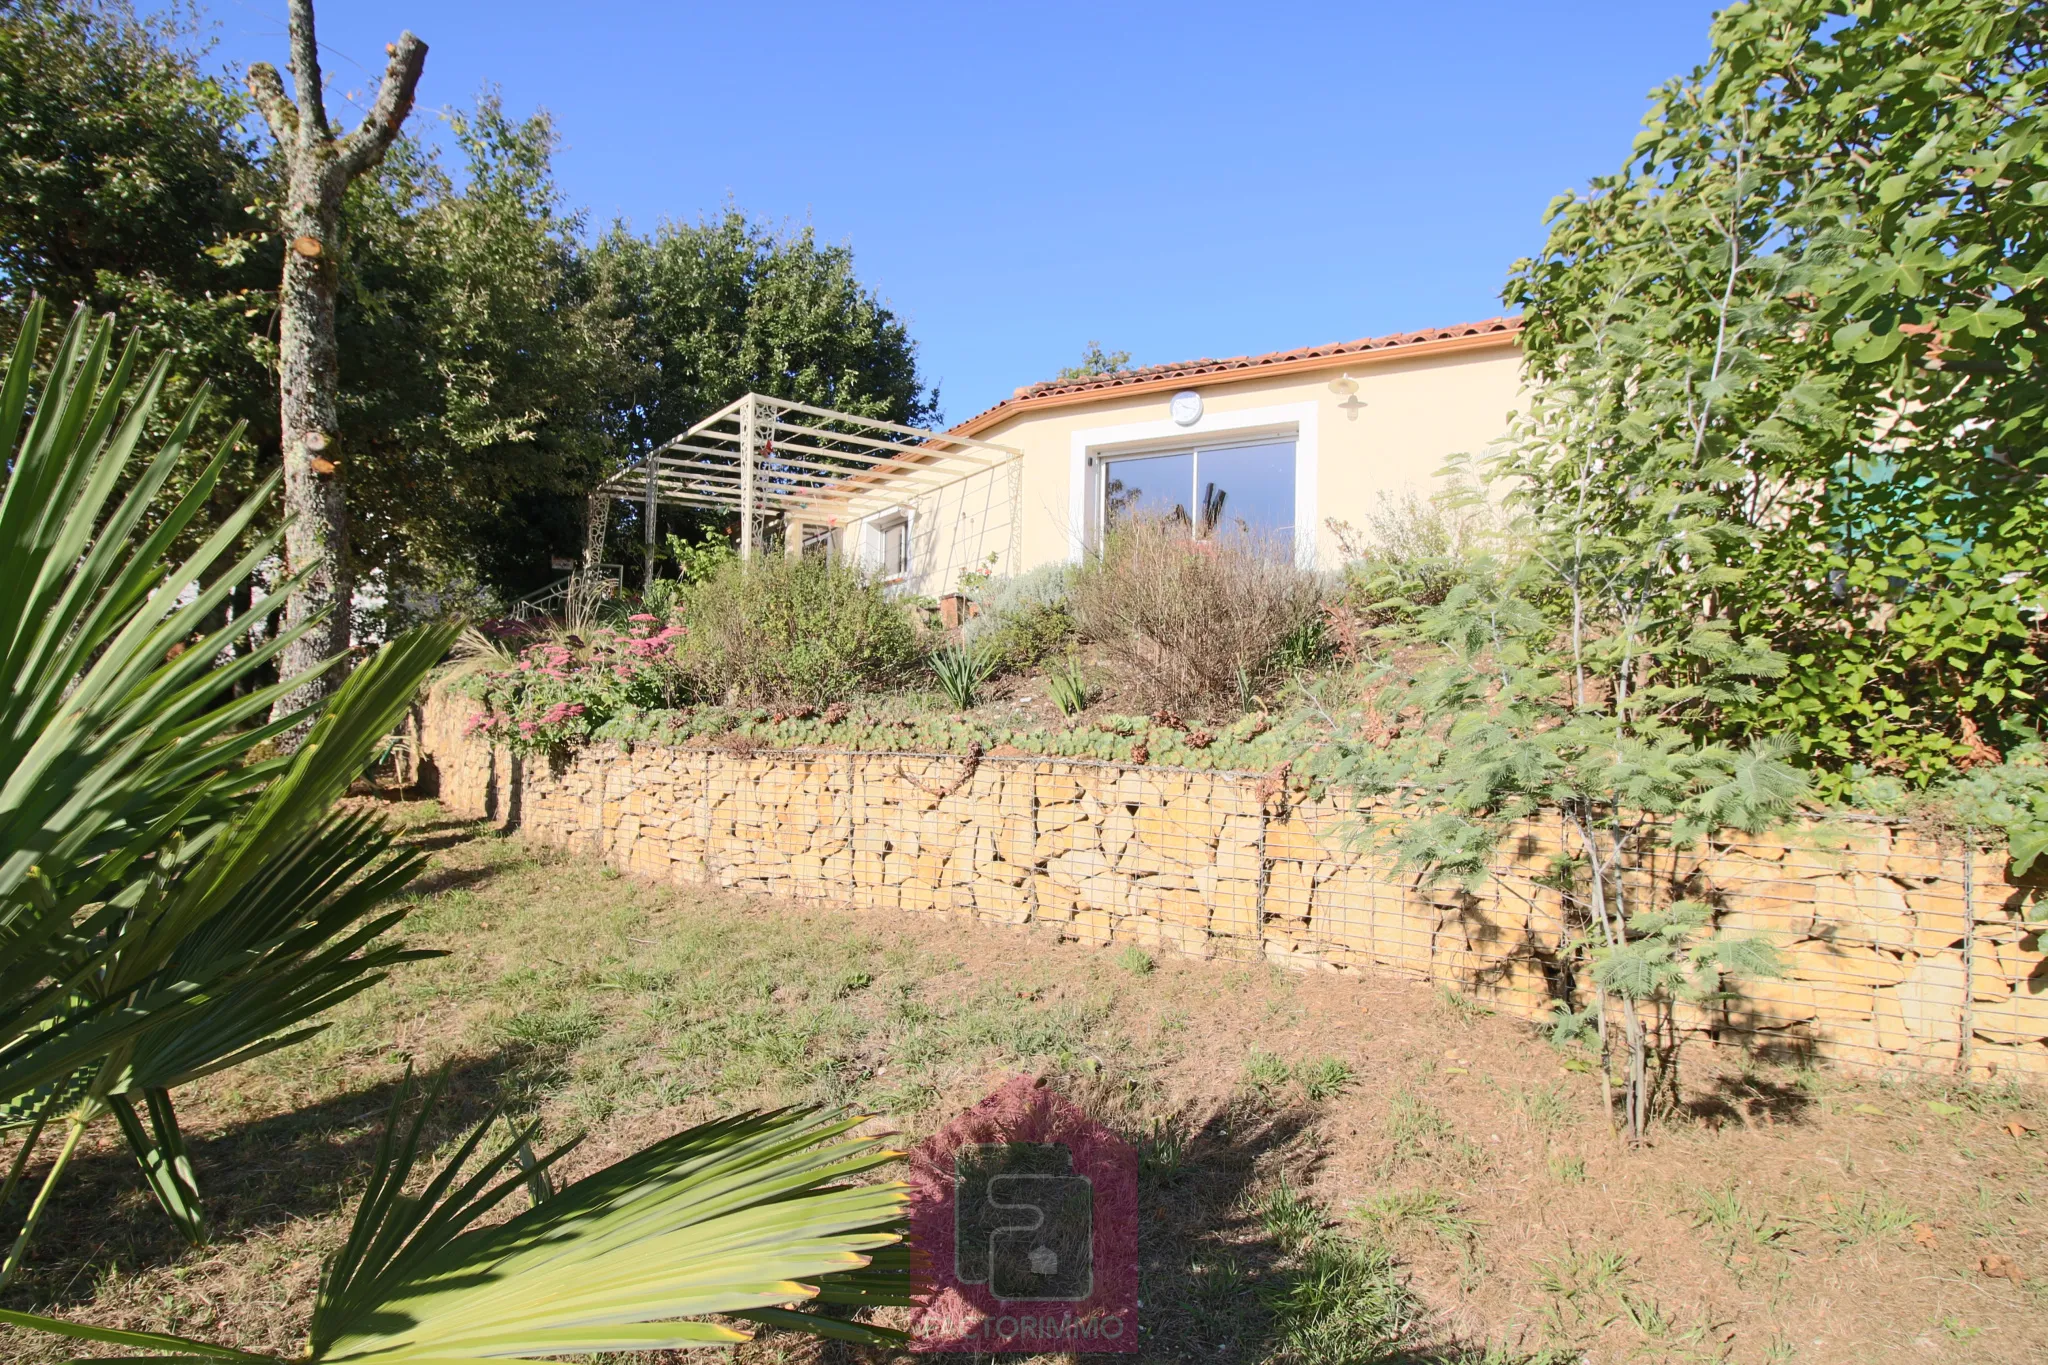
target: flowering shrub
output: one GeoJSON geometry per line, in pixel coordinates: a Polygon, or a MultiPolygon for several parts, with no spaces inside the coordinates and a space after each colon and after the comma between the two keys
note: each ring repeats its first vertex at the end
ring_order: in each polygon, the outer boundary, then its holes
{"type": "Polygon", "coordinates": [[[687,629],[644,613],[631,617],[623,631],[607,627],[537,641],[523,649],[513,667],[477,673],[467,680],[464,690],[482,705],[467,727],[519,752],[541,752],[582,741],[597,727],[623,712],[673,706],[686,690],[687,676],[678,657],[687,629]]]}

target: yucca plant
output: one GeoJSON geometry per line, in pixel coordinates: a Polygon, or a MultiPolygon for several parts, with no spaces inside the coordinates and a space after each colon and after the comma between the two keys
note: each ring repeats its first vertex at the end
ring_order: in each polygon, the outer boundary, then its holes
{"type": "Polygon", "coordinates": [[[980,689],[994,672],[998,661],[993,652],[974,643],[962,642],[940,648],[930,656],[929,664],[943,692],[959,711],[971,710],[977,699],[980,689]]]}
{"type": "Polygon", "coordinates": [[[1069,658],[1061,669],[1046,674],[1046,683],[1049,697],[1062,715],[1070,717],[1079,715],[1086,707],[1090,698],[1090,690],[1078,660],[1069,658]]]}
{"type": "Polygon", "coordinates": [[[900,1156],[873,1138],[848,1138],[865,1116],[795,1109],[747,1114],[694,1126],[557,1190],[551,1173],[575,1141],[536,1159],[530,1146],[537,1124],[518,1131],[469,1171],[497,1117],[480,1124],[417,1194],[407,1194],[434,1096],[410,1125],[401,1121],[410,1086],[401,1086],[347,1241],[325,1264],[304,1351],[275,1358],[174,1335],[117,1331],[30,1313],[0,1311],[0,1322],[119,1348],[101,1361],[130,1360],[141,1349],[184,1360],[447,1363],[724,1345],[748,1340],[749,1332],[714,1315],[867,1343],[903,1340],[900,1333],[850,1319],[850,1310],[908,1302],[908,1258],[901,1246],[905,1185],[845,1182],[900,1156]],[[481,1220],[522,1189],[533,1202],[511,1219],[487,1225],[481,1220]]]}
{"type": "Polygon", "coordinates": [[[232,693],[279,652],[294,632],[249,649],[248,633],[280,603],[295,579],[226,627],[210,628],[211,613],[276,549],[277,535],[255,530],[277,481],[271,478],[181,559],[171,553],[210,503],[236,432],[208,458],[185,494],[160,506],[205,400],[203,390],[150,457],[136,461],[167,372],[161,361],[138,384],[134,346],[113,357],[111,321],[78,315],[60,339],[40,393],[33,379],[43,308],[32,305],[0,389],[0,442],[12,453],[0,509],[0,871],[0,1125],[28,1128],[0,1186],[3,1210],[52,1122],[65,1139],[0,1270],[0,1284],[12,1275],[55,1183],[88,1124],[111,1113],[123,1126],[159,1195],[190,1234],[201,1226],[168,1092],[174,1086],[300,1038],[311,1014],[371,982],[403,949],[369,946],[394,920],[365,918],[417,864],[384,859],[389,841],[331,810],[448,645],[450,630],[425,628],[389,645],[351,676],[292,755],[251,761],[257,746],[306,722],[305,713],[266,720],[271,704],[303,679],[232,693]]]}

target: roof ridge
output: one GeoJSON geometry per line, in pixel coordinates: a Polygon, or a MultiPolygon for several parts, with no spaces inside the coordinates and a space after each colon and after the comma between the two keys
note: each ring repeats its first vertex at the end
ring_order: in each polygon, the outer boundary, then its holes
{"type": "Polygon", "coordinates": [[[1363,353],[1468,337],[1510,334],[1519,331],[1523,319],[1514,315],[1502,315],[1476,321],[1250,355],[1171,362],[1074,378],[1042,381],[1017,388],[1012,396],[952,426],[956,433],[1011,405],[1057,395],[1108,391],[1175,377],[1188,378],[1262,368],[1289,362],[1363,353]]]}

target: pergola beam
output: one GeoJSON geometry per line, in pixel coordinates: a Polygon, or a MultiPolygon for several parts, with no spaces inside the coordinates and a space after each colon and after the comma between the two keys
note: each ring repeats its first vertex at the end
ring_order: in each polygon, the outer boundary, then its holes
{"type": "Polygon", "coordinates": [[[791,400],[769,399],[765,401],[785,410],[803,412],[820,417],[898,433],[913,438],[920,443],[940,442],[991,449],[1010,455],[1022,455],[1022,451],[1016,447],[898,424],[883,420],[856,416],[809,405],[791,400]]]}
{"type": "MultiPolygon", "coordinates": [[[[982,463],[998,463],[1000,459],[967,451],[953,452],[932,450],[922,446],[906,447],[901,443],[843,433],[822,433],[813,429],[777,422],[774,429],[820,440],[843,441],[892,453],[887,455],[864,457],[874,463],[885,463],[919,459],[941,458],[976,461],[982,463]]],[[[776,447],[830,454],[847,458],[863,458],[858,451],[832,451],[798,442],[778,442],[776,447]]]]}
{"type": "Polygon", "coordinates": [[[658,507],[662,504],[738,512],[742,557],[750,557],[759,544],[761,515],[779,515],[791,526],[851,520],[909,501],[1022,456],[1016,448],[841,412],[794,401],[749,394],[709,415],[603,481],[592,497],[641,503],[651,573],[658,507]]]}

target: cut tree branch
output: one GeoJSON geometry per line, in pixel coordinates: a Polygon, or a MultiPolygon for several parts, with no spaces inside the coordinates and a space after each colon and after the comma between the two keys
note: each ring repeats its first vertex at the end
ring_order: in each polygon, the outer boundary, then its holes
{"type": "Polygon", "coordinates": [[[408,29],[389,50],[389,60],[375,100],[357,129],[339,142],[339,158],[350,179],[379,164],[413,106],[416,88],[428,49],[426,44],[408,29]]]}
{"type": "Polygon", "coordinates": [[[312,0],[289,0],[289,33],[292,52],[291,65],[300,115],[300,138],[309,145],[332,136],[326,119],[312,4],[312,0]]]}
{"type": "Polygon", "coordinates": [[[252,98],[265,119],[273,137],[280,145],[297,143],[299,122],[297,110],[285,92],[279,72],[270,63],[253,63],[248,71],[247,82],[252,98]]]}

